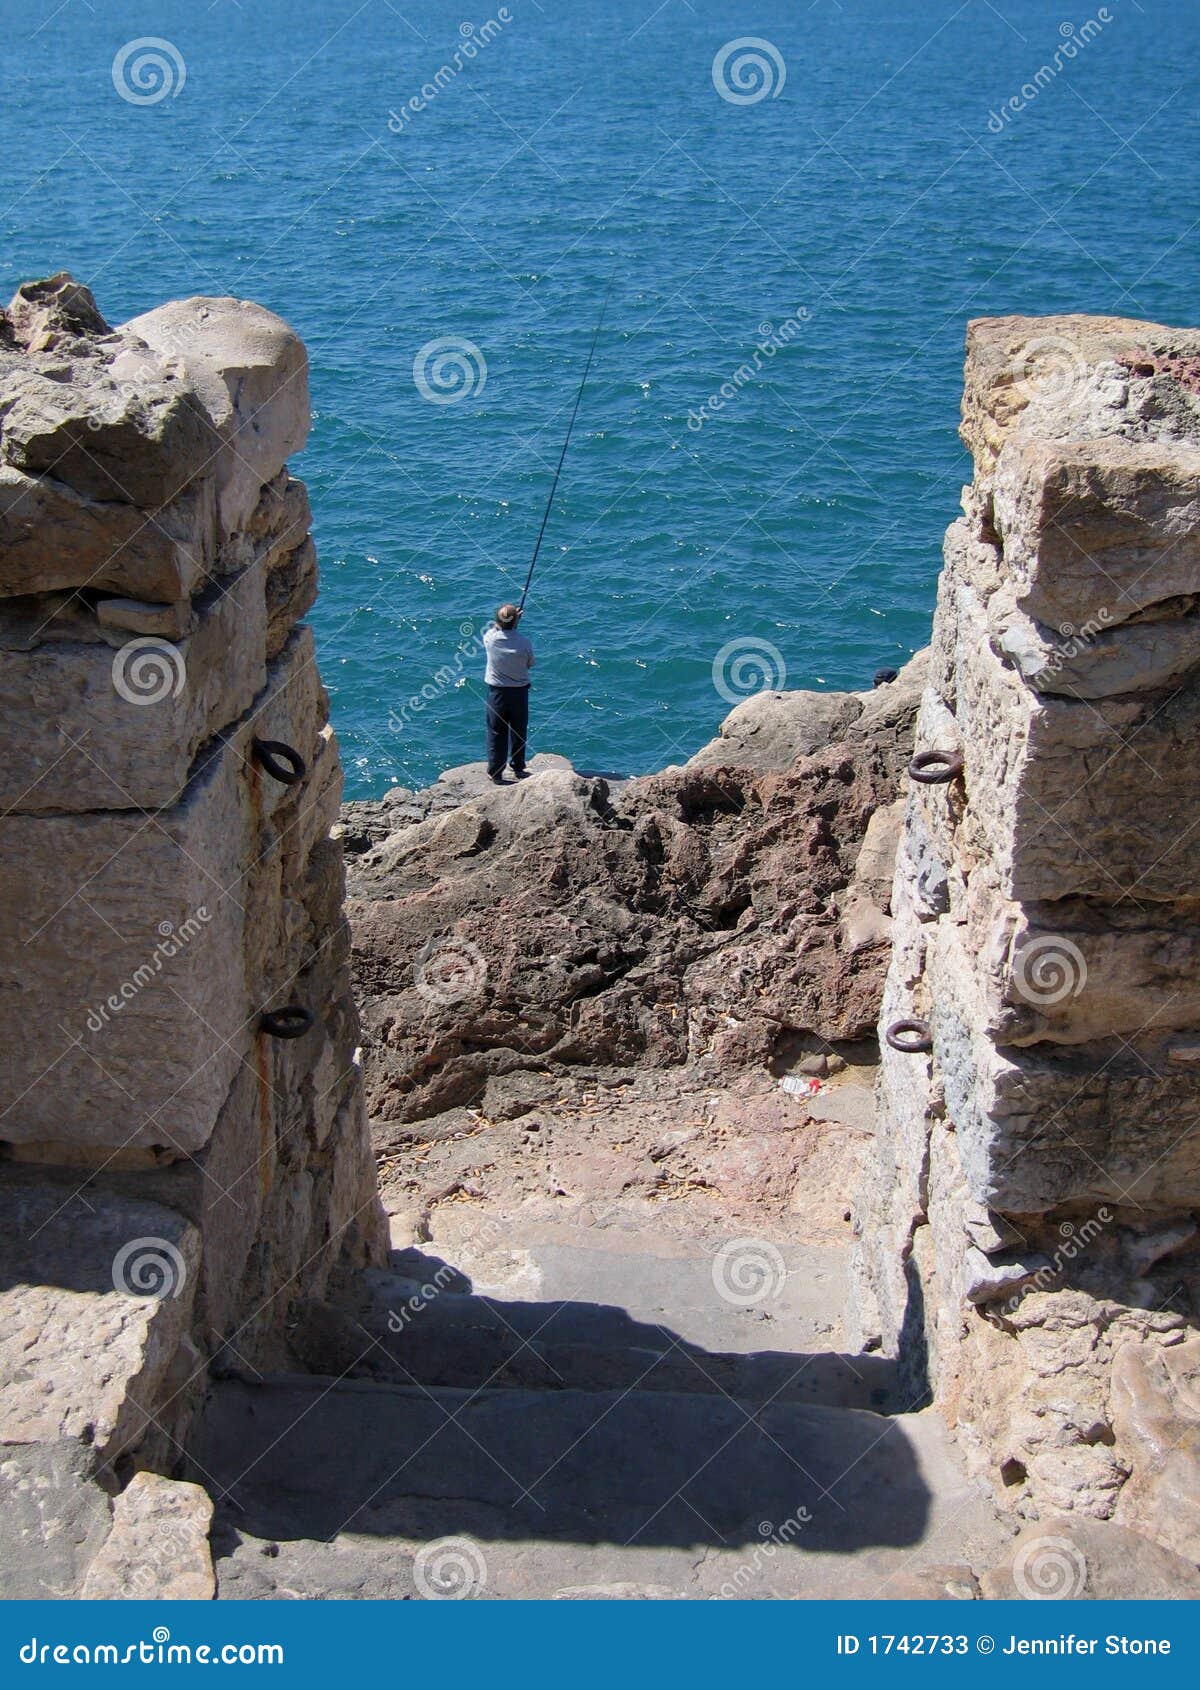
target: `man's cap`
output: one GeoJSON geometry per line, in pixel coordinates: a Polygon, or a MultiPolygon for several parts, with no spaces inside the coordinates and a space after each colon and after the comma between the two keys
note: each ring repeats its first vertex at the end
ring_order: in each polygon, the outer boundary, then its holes
{"type": "Polygon", "coordinates": [[[519,618],[520,613],[518,607],[510,602],[500,606],[496,614],[496,622],[503,627],[509,627],[515,624],[519,618]]]}

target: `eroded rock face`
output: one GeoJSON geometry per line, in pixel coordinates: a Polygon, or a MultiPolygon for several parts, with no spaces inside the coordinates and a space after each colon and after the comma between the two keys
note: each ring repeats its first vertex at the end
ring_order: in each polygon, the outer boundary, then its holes
{"type": "Polygon", "coordinates": [[[114,1502],[111,1532],[89,1568],[80,1593],[84,1600],[212,1600],[216,1590],[209,1536],[214,1503],[201,1485],[168,1479],[149,1472],[139,1472],[114,1502]]]}
{"type": "Polygon", "coordinates": [[[884,1044],[874,1165],[864,1178],[857,1205],[859,1338],[896,1354],[964,1433],[1001,1494],[1026,1513],[1068,1512],[1131,1525],[1195,1560],[1194,1331],[1200,1320],[1200,1265],[1194,1209],[1200,1202],[1200,1002],[1195,969],[1200,848],[1189,767],[1200,688],[1196,619],[1200,400],[1189,374],[1200,334],[1155,325],[1077,318],[984,320],[969,329],[963,435],[976,460],[961,519],[950,526],[916,746],[959,756],[962,772],[944,784],[910,786],[892,896],[893,948],[879,1029],[915,1017],[929,1034],[909,1053],[884,1044]]]}
{"type": "Polygon", "coordinates": [[[812,1033],[827,1041],[860,1039],[872,1030],[889,943],[888,887],[898,819],[892,807],[909,750],[924,661],[914,661],[898,680],[870,695],[772,695],[751,713],[762,733],[744,738],[745,705],[727,722],[725,735],[684,768],[611,786],[535,758],[533,779],[499,791],[468,771],[446,777],[426,794],[395,793],[381,805],[347,805],[342,813],[351,855],[350,887],[357,990],[363,1006],[368,1107],[377,1122],[412,1121],[481,1101],[492,1078],[528,1070],[562,1072],[581,1066],[705,1067],[714,1074],[768,1061],[793,1034],[812,1033]],[[838,721],[842,737],[813,754],[795,752],[798,720],[838,721]]]}
{"type": "Polygon", "coordinates": [[[21,1523],[10,1577],[20,1593],[108,1596],[161,1535],[173,1541],[145,1595],[211,1596],[206,1517],[196,1498],[147,1474],[116,1496],[105,1550],[94,1555],[128,1456],[140,1466],[172,1466],[211,1357],[242,1368],[286,1364],[290,1308],[320,1293],[337,1268],[380,1262],[387,1248],[361,1094],[340,849],[330,835],[341,797],[341,771],[309,630],[298,623],[317,590],[308,499],[285,465],[308,431],[307,360],[295,333],[263,307],[229,299],[179,301],[120,329],[107,326],[87,290],[63,275],[22,288],[0,323],[0,722],[7,752],[0,778],[0,839],[6,867],[0,899],[0,1035],[6,1054],[0,1133],[0,1347],[7,1351],[0,1397],[1,1469],[21,1523]],[[122,1276],[144,1257],[179,1283],[166,1297],[122,1276]],[[62,1494],[83,1478],[105,1512],[62,1494]]]}

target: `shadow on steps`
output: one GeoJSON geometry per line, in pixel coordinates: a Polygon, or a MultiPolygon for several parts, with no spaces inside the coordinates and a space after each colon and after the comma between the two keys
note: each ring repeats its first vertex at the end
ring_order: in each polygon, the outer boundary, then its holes
{"type": "Polygon", "coordinates": [[[190,1444],[190,1475],[209,1487],[224,1525],[252,1538],[329,1541],[340,1534],[422,1540],[460,1534],[491,1540],[543,1540],[647,1546],[748,1545],[794,1521],[788,1550],[848,1554],[872,1546],[913,1546],[925,1536],[930,1494],[906,1422],[856,1411],[781,1402],[763,1405],[707,1394],[635,1391],[472,1391],[292,1375],[252,1385],[230,1380],[217,1384],[190,1444]]]}
{"type": "Polygon", "coordinates": [[[731,1396],[751,1403],[799,1402],[885,1413],[911,1406],[897,1399],[895,1363],[878,1356],[774,1351],[732,1352],[712,1350],[686,1339],[662,1324],[636,1319],[623,1307],[586,1300],[510,1300],[476,1294],[467,1275],[440,1258],[414,1249],[394,1255],[395,1271],[357,1276],[354,1303],[336,1308],[326,1304],[305,1304],[291,1344],[304,1365],[316,1373],[427,1385],[482,1389],[594,1390],[631,1389],[731,1396]]]}
{"type": "Polygon", "coordinates": [[[341,1536],[427,1540],[460,1533],[492,1541],[545,1541],[649,1547],[746,1546],[783,1529],[787,1551],[839,1556],[874,1547],[903,1548],[923,1540],[931,1503],[917,1426],[869,1411],[887,1400],[890,1369],[880,1358],[775,1353],[717,1354],[602,1304],[507,1302],[471,1295],[469,1282],[435,1257],[423,1257],[421,1279],[377,1275],[373,1294],[349,1316],[318,1304],[298,1335],[309,1358],[327,1373],[217,1382],[190,1441],[190,1472],[213,1493],[224,1528],[253,1539],[328,1541],[341,1536]]]}

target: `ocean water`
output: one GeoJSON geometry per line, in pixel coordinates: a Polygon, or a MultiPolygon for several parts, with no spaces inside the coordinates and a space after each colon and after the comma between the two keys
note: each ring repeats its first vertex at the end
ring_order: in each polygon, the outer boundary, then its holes
{"type": "Polygon", "coordinates": [[[731,699],[759,685],[859,687],[927,640],[943,533],[969,470],[956,436],[964,324],[975,314],[1084,310],[1196,323],[1200,179],[1195,77],[1200,7],[1170,0],[860,0],[470,0],[4,0],[0,54],[0,284],[66,267],[91,285],[111,322],[191,292],[251,296],[284,314],[309,342],[315,414],[311,442],[294,467],[310,484],[323,577],[314,625],[353,796],[424,782],[482,749],[479,632],[497,602],[520,591],[603,292],[612,277],[611,305],[534,582],[526,625],[538,648],[533,744],[588,766],[638,773],[684,758],[714,732],[731,699]],[[165,41],[156,75],[126,44],[165,41]]]}

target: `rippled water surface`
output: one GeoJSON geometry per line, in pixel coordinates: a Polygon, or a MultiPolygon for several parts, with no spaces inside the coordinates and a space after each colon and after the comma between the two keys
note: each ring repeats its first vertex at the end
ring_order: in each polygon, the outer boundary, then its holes
{"type": "Polygon", "coordinates": [[[534,745],[591,766],[642,772],[689,755],[727,711],[717,679],[729,694],[770,677],[797,686],[858,687],[926,641],[943,533],[968,468],[956,435],[964,323],[975,314],[1085,310],[1195,323],[1200,190],[1195,84],[1200,8],[1153,0],[1076,9],[1035,0],[755,0],[528,0],[471,9],[434,0],[31,1],[5,7],[0,114],[1,281],[67,268],[90,283],[111,321],[196,291],[252,296],[286,315],[310,344],[315,427],[296,469],[311,485],[324,587],[313,620],[353,795],[421,782],[481,749],[477,631],[498,599],[519,592],[606,280],[614,275],[611,307],[534,584],[526,626],[538,647],[534,745]],[[172,91],[138,80],[126,43],[153,36],[172,91]]]}

